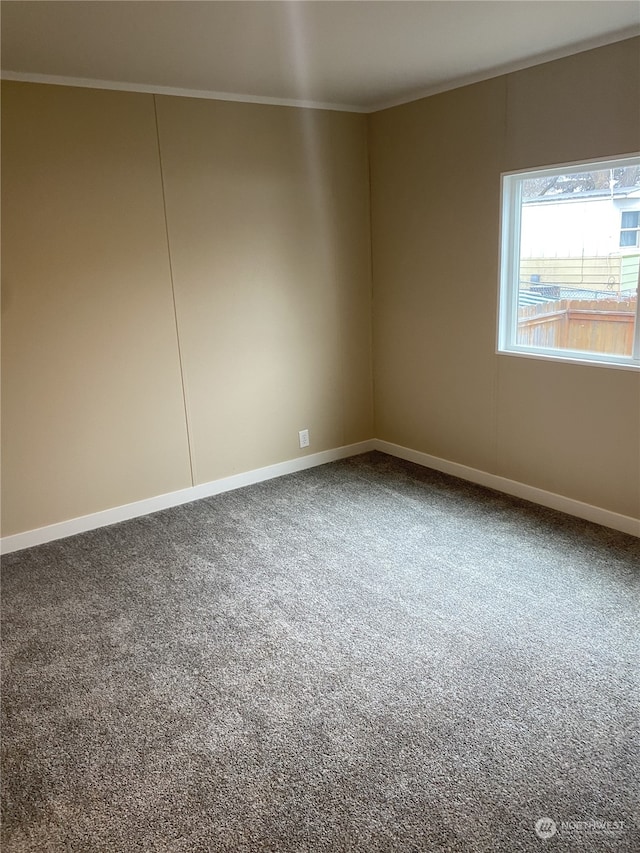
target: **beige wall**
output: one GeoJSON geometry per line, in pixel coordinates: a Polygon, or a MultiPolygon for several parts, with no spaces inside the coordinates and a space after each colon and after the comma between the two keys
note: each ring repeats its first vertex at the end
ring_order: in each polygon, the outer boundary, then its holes
{"type": "Polygon", "coordinates": [[[359,115],[17,83],[3,83],[2,533],[10,535],[302,455],[376,437],[628,515],[640,517],[640,377],[636,372],[495,355],[500,171],[623,153],[640,149],[638,40],[632,40],[456,90],[368,117],[359,115]],[[371,247],[373,260],[375,427],[371,380],[371,247]],[[311,448],[298,450],[297,430],[311,429],[311,448]]]}
{"type": "Polygon", "coordinates": [[[637,372],[574,364],[564,364],[495,354],[498,265],[500,172],[640,150],[640,94],[639,39],[633,39],[378,113],[370,117],[374,307],[374,373],[376,437],[631,516],[640,517],[640,377],[637,372]]]}
{"type": "Polygon", "coordinates": [[[196,482],[200,483],[298,456],[298,429],[311,428],[311,451],[320,451],[367,439],[372,436],[370,264],[366,122],[362,115],[167,97],[160,97],[157,106],[171,252],[196,482]]]}
{"type": "Polygon", "coordinates": [[[172,299],[153,100],[147,95],[11,83],[2,86],[2,495],[3,536],[24,531],[191,485],[172,299]]]}
{"type": "Polygon", "coordinates": [[[357,115],[158,97],[159,149],[154,96],[7,82],[3,86],[3,316],[2,533],[9,535],[362,439],[372,437],[370,245],[366,118],[357,115]],[[312,433],[309,451],[299,451],[296,431],[308,427],[312,433]]]}

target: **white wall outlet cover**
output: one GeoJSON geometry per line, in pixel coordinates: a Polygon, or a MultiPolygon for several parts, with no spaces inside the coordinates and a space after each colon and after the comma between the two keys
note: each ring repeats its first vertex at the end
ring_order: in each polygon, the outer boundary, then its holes
{"type": "Polygon", "coordinates": [[[310,442],[309,435],[309,429],[299,430],[299,444],[300,448],[304,448],[309,446],[310,442]]]}

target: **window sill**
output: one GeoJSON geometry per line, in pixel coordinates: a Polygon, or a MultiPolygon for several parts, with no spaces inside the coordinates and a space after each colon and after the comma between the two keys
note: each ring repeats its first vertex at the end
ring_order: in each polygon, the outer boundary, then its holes
{"type": "Polygon", "coordinates": [[[500,356],[513,356],[519,358],[523,358],[553,362],[558,362],[568,364],[584,365],[592,367],[596,367],[632,371],[640,371],[640,363],[634,362],[625,363],[613,361],[606,361],[587,358],[582,358],[579,356],[564,356],[559,354],[539,353],[529,351],[497,349],[496,354],[500,356]]]}

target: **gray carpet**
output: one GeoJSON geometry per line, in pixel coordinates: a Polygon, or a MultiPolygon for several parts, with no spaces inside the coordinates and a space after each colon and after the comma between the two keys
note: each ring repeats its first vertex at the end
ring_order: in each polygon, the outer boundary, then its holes
{"type": "Polygon", "coordinates": [[[640,847],[637,771],[640,764],[637,672],[640,541],[374,452],[5,557],[3,561],[3,851],[275,851],[457,851],[639,851],[640,847]],[[541,816],[555,821],[555,833],[545,841],[533,829],[541,816]]]}

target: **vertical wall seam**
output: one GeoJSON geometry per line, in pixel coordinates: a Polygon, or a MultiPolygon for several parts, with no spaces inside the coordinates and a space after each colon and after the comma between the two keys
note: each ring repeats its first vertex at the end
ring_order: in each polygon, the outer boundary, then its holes
{"type": "Polygon", "coordinates": [[[371,138],[372,114],[367,114],[366,119],[366,150],[368,185],[369,267],[370,320],[369,362],[370,366],[369,383],[371,398],[372,431],[374,437],[379,438],[377,427],[377,415],[374,361],[375,357],[374,338],[374,259],[373,210],[372,177],[371,150],[371,138]]]}
{"type": "Polygon", "coordinates": [[[186,389],[185,377],[178,319],[173,267],[170,243],[164,173],[161,148],[157,107],[157,98],[154,93],[153,99],[160,174],[165,230],[170,277],[178,359],[181,381],[182,395],[190,471],[191,485],[196,486],[193,453],[193,447],[186,389]]]}
{"type": "MultiPolygon", "coordinates": [[[[501,357],[496,351],[495,362],[494,387],[493,416],[493,472],[498,475],[508,476],[507,472],[500,466],[499,449],[500,445],[499,438],[499,414],[501,357]]],[[[500,157],[500,180],[501,184],[499,195],[499,222],[502,222],[502,179],[501,175],[505,170],[508,154],[508,128],[509,88],[510,74],[505,74],[504,79],[502,134],[500,157]]],[[[498,325],[500,321],[500,302],[501,294],[500,290],[502,253],[500,244],[497,248],[498,254],[498,280],[497,284],[498,298],[496,317],[496,326],[494,340],[497,349],[498,331],[498,325]]],[[[501,226],[498,232],[501,240],[501,226]]]]}

